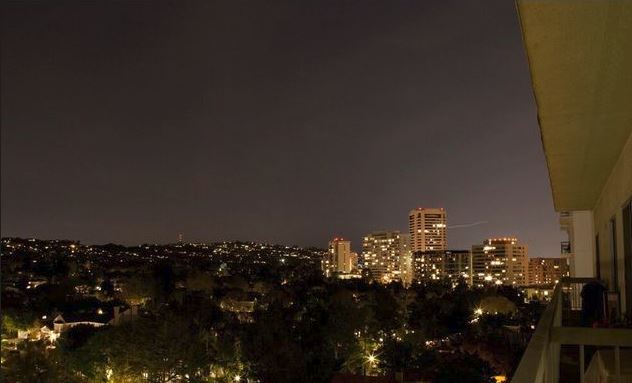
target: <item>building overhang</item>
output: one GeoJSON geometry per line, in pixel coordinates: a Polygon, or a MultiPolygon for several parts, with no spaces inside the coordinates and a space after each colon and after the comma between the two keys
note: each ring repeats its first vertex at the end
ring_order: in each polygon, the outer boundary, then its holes
{"type": "Polygon", "coordinates": [[[592,210],[632,130],[632,1],[610,0],[516,0],[536,103],[542,141],[547,163],[555,207],[557,211],[592,210]]]}

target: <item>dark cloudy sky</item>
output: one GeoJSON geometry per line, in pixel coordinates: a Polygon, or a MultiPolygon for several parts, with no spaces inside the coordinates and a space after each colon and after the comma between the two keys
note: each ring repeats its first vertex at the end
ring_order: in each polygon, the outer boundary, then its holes
{"type": "Polygon", "coordinates": [[[531,247],[531,256],[558,256],[560,234],[552,202],[514,3],[510,1],[225,1],[215,2],[82,2],[6,4],[2,8],[1,117],[1,235],[78,239],[87,243],[173,242],[181,231],[189,241],[237,239],[324,246],[332,235],[351,237],[358,251],[360,236],[375,229],[407,229],[407,210],[417,206],[445,206],[450,224],[488,221],[475,227],[449,230],[450,248],[465,248],[492,235],[517,235],[531,247]]]}

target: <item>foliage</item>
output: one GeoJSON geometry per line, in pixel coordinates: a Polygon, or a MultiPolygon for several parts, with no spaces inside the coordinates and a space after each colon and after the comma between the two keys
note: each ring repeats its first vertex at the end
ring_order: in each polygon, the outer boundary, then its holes
{"type": "Polygon", "coordinates": [[[15,337],[18,330],[25,330],[37,326],[38,322],[35,316],[31,311],[19,310],[4,307],[1,311],[2,323],[2,334],[3,338],[8,337],[15,337]]]}
{"type": "Polygon", "coordinates": [[[391,338],[387,339],[382,349],[380,357],[380,363],[382,368],[388,371],[402,371],[405,369],[425,369],[434,364],[438,357],[436,351],[427,349],[424,345],[424,341],[418,336],[409,336],[401,340],[391,338]]]}
{"type": "Polygon", "coordinates": [[[77,378],[64,367],[63,362],[53,350],[47,350],[45,342],[24,342],[18,351],[6,353],[6,359],[3,354],[3,359],[1,374],[1,381],[8,383],[46,383],[65,382],[72,383],[77,382],[77,378]]]}
{"type": "Polygon", "coordinates": [[[95,381],[102,379],[111,372],[112,381],[140,380],[145,378],[152,382],[171,382],[177,377],[189,376],[186,381],[190,382],[203,381],[198,372],[207,370],[208,352],[195,328],[182,318],[169,316],[162,320],[144,319],[117,327],[113,327],[97,332],[83,345],[75,349],[67,348],[68,355],[71,365],[83,374],[95,381]]]}
{"type": "MultiPolygon", "coordinates": [[[[434,281],[405,288],[400,284],[383,285],[363,280],[327,280],[313,264],[287,257],[273,266],[254,262],[240,269],[241,254],[235,254],[235,262],[225,258],[222,276],[217,275],[218,263],[207,258],[179,261],[175,258],[158,258],[146,263],[116,262],[107,267],[77,267],[77,261],[62,265],[58,256],[48,265],[43,262],[32,263],[33,256],[26,254],[22,267],[17,261],[11,271],[27,267],[50,276],[50,282],[36,289],[29,289],[24,305],[2,309],[3,335],[36,325],[36,319],[56,312],[93,312],[96,308],[112,306],[123,300],[130,304],[144,303],[141,316],[130,322],[100,328],[77,326],[65,332],[52,349],[39,342],[23,342],[21,352],[3,352],[3,378],[8,382],[44,382],[53,381],[93,383],[114,382],[184,382],[235,381],[236,377],[265,382],[329,382],[334,373],[389,375],[406,370],[418,373],[428,382],[488,382],[495,370],[510,371],[521,351],[520,341],[527,336],[541,309],[539,305],[525,305],[514,288],[472,289],[461,283],[454,286],[448,281],[434,281]],[[221,304],[226,297],[254,302],[255,312],[233,312],[221,304]],[[504,315],[477,314],[472,324],[475,309],[483,304],[490,307],[495,302],[513,309],[492,309],[504,315]],[[73,287],[79,284],[100,287],[100,294],[79,297],[73,287]],[[501,349],[503,360],[495,358],[501,349]]],[[[148,244],[140,248],[148,252],[158,251],[148,244]]]]}
{"type": "Polygon", "coordinates": [[[494,381],[492,377],[494,372],[489,365],[478,358],[469,354],[457,352],[438,362],[438,372],[434,379],[434,383],[452,383],[456,382],[463,383],[490,383],[494,381]]]}
{"type": "Polygon", "coordinates": [[[516,304],[507,298],[503,296],[498,295],[496,296],[490,296],[483,298],[479,304],[480,308],[485,312],[493,313],[508,314],[512,314],[516,312],[517,308],[516,304]]]}

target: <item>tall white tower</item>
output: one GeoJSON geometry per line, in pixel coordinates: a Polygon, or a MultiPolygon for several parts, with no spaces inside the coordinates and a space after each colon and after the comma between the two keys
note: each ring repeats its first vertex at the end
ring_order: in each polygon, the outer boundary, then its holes
{"type": "Polygon", "coordinates": [[[411,248],[412,252],[426,251],[447,250],[447,238],[446,227],[447,217],[445,209],[441,208],[417,208],[409,211],[409,225],[411,248]]]}
{"type": "Polygon", "coordinates": [[[329,276],[333,273],[350,273],[357,267],[357,255],[351,251],[351,246],[350,241],[342,238],[334,238],[329,243],[329,247],[328,252],[323,260],[322,268],[326,275],[329,276]]]}

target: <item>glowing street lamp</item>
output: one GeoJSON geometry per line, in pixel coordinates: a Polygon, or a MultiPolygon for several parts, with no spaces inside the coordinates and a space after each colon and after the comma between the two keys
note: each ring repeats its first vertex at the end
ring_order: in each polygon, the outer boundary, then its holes
{"type": "Polygon", "coordinates": [[[366,375],[371,374],[372,370],[376,365],[378,361],[377,357],[372,353],[366,356],[367,363],[363,364],[363,374],[366,375]]]}

